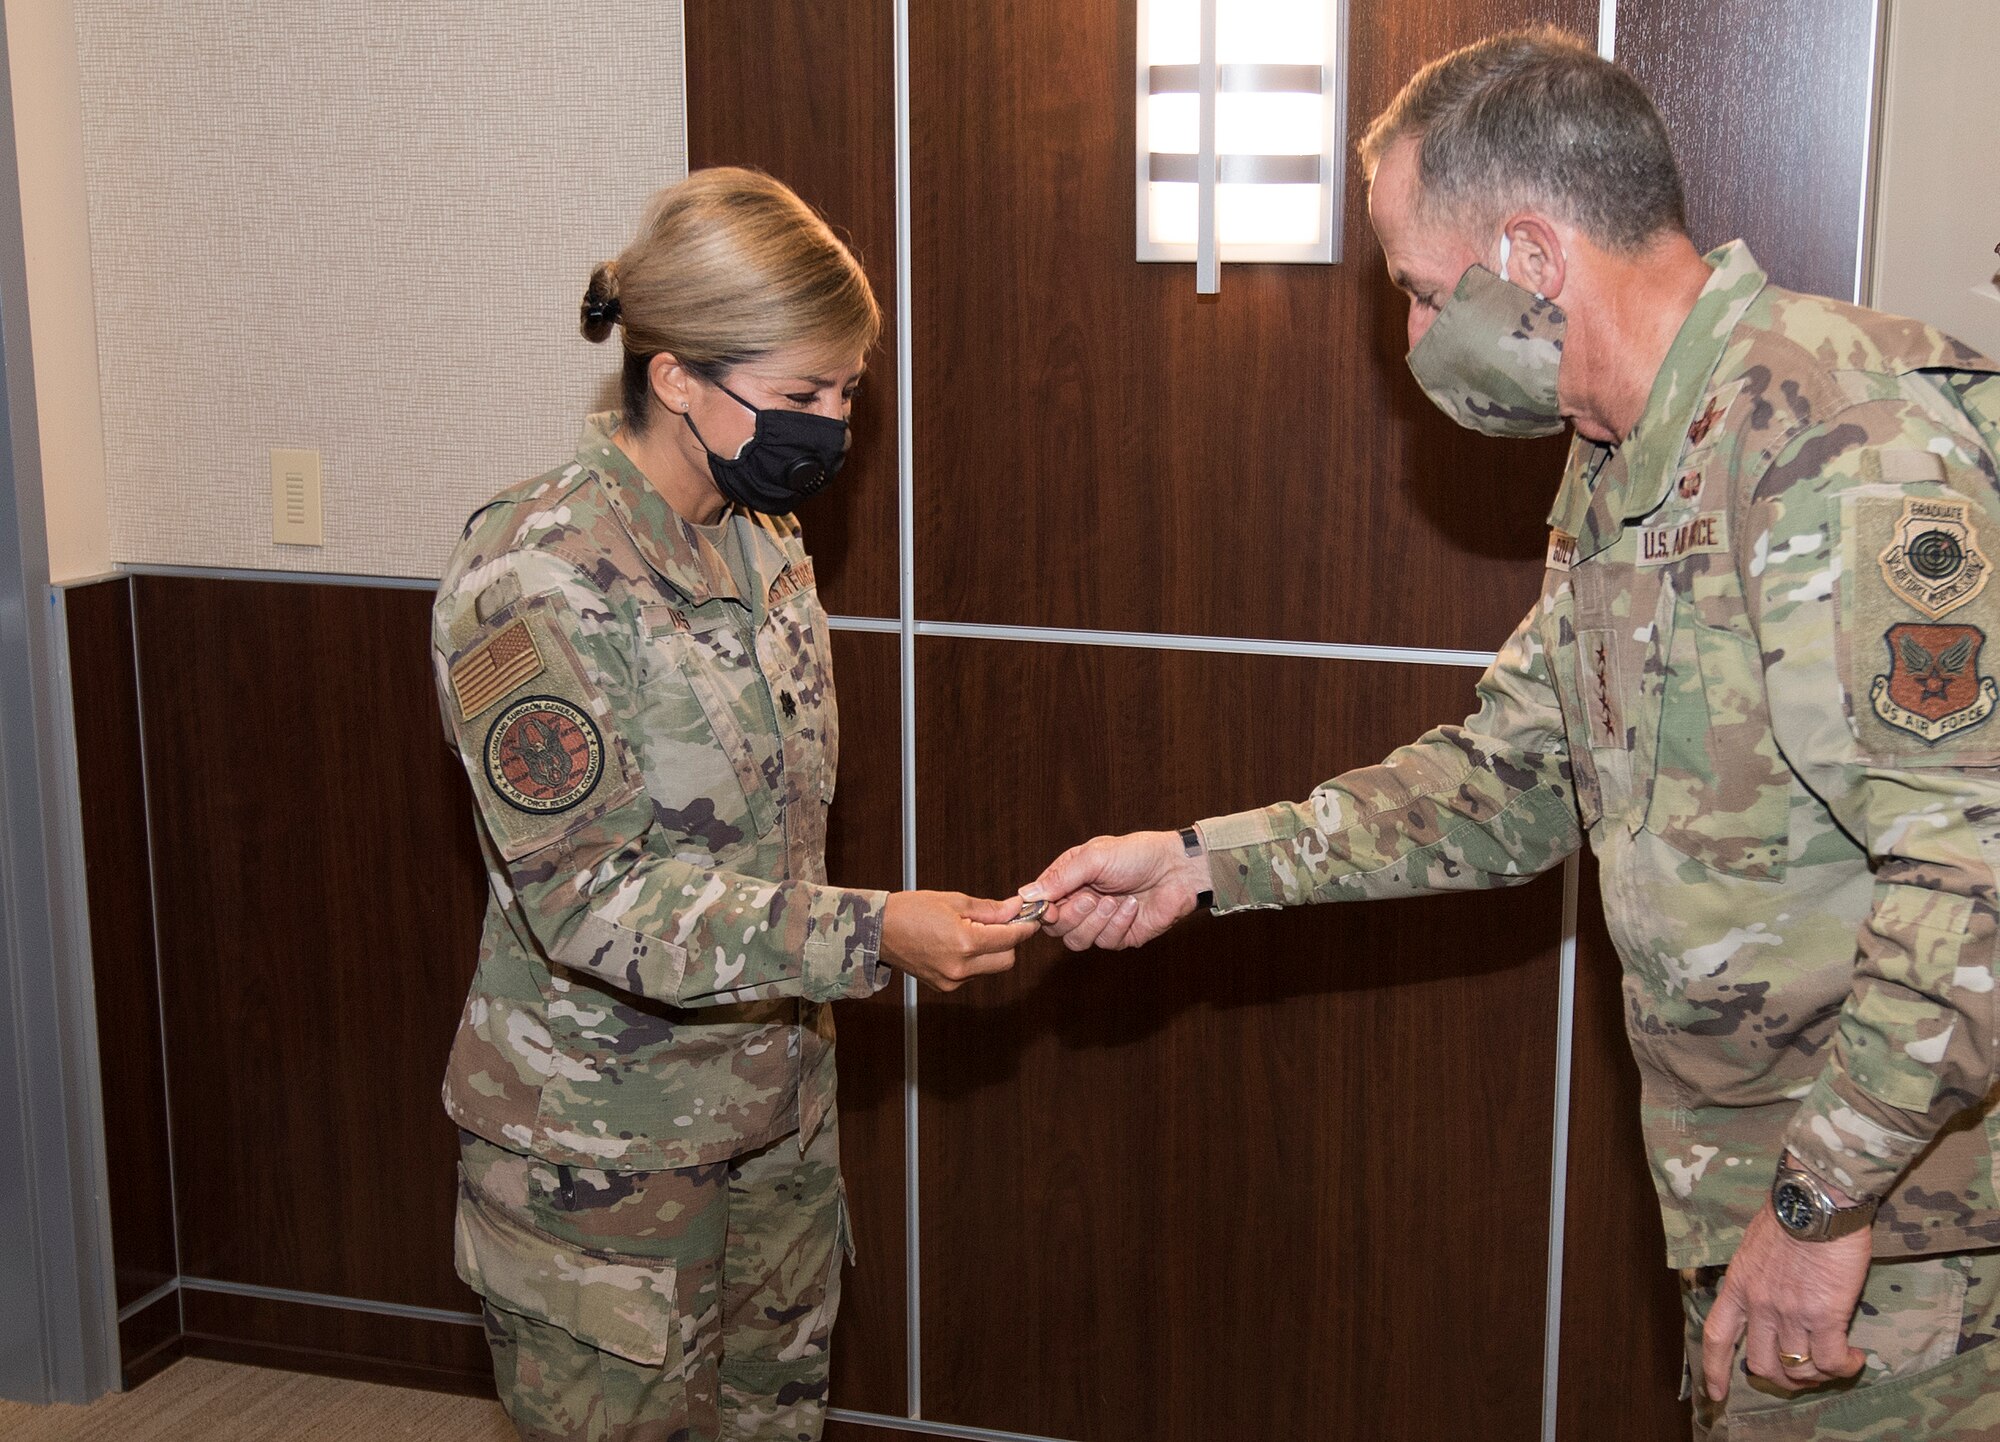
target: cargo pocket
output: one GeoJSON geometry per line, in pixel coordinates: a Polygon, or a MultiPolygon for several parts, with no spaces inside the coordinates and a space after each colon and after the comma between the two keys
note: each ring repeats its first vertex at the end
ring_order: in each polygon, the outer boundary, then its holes
{"type": "Polygon", "coordinates": [[[1861,933],[1861,948],[1867,963],[1856,985],[1857,994],[1840,1015],[1839,1032],[1847,1054],[1847,1070],[1855,1085],[1885,1105],[1920,1114],[1930,1108],[1941,1080],[1941,1070],[1959,1018],[1956,1012],[1924,998],[1951,990],[1972,922],[1973,904],[1967,897],[1911,888],[1892,888],[1883,893],[1861,933]]]}
{"type": "Polygon", "coordinates": [[[646,729],[650,752],[647,779],[650,793],[678,827],[716,856],[769,834],[778,819],[777,801],[753,736],[767,734],[763,676],[732,619],[724,614],[694,615],[665,604],[644,606],[646,729]]]}
{"type": "Polygon", "coordinates": [[[677,1270],[671,1263],[620,1258],[579,1248],[535,1229],[462,1183],[456,1225],[456,1263],[460,1278],[494,1306],[558,1328],[586,1345],[642,1366],[680,1371],[683,1356],[675,1297],[677,1270]]]}
{"type": "Polygon", "coordinates": [[[1790,771],[1780,756],[1771,729],[1758,656],[1753,643],[1733,631],[1706,625],[1685,603],[1675,603],[1671,638],[1662,638],[1667,660],[1660,688],[1652,774],[1644,827],[1672,848],[1716,872],[1752,880],[1775,881],[1784,877],[1789,851],[1790,771]]]}
{"type": "Polygon", "coordinates": [[[1564,581],[1542,600],[1540,627],[1549,676],[1557,692],[1563,718],[1574,793],[1582,828],[1588,833],[1603,814],[1602,788],[1590,744],[1590,731],[1581,684],[1581,663],[1579,637],[1575,622],[1575,598],[1569,582],[1564,581]]]}

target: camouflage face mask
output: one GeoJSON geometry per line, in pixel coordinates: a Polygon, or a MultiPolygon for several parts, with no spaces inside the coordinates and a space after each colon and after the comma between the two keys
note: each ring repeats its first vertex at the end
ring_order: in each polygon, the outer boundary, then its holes
{"type": "MultiPolygon", "coordinates": [[[[1524,438],[1555,434],[1565,426],[1559,410],[1557,385],[1567,319],[1561,307],[1510,282],[1479,264],[1466,269],[1452,296],[1407,358],[1412,372],[1429,399],[1461,425],[1494,436],[1524,438]]],[[[1503,234],[1501,267],[1507,266],[1508,240],[1503,234]]]]}

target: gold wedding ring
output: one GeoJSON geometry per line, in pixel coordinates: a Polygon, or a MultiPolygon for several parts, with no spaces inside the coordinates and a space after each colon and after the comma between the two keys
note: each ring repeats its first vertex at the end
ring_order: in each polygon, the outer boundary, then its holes
{"type": "Polygon", "coordinates": [[[1781,1363],[1788,1367],[1800,1367],[1810,1363],[1811,1359],[1810,1354],[1797,1354],[1786,1352],[1780,1352],[1779,1356],[1781,1363]]]}

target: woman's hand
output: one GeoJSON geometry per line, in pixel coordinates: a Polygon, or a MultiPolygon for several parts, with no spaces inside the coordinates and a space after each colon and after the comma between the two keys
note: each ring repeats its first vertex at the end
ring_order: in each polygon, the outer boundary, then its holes
{"type": "Polygon", "coordinates": [[[1038,932],[1038,922],[1012,922],[1020,909],[1020,900],[990,901],[950,892],[908,891],[891,894],[885,911],[880,949],[883,961],[941,992],[951,992],[975,976],[1007,971],[1015,964],[1014,947],[1038,932]]]}

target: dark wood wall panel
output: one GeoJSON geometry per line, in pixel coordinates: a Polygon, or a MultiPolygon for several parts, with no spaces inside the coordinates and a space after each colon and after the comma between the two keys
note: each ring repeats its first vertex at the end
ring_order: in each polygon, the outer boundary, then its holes
{"type": "Polygon", "coordinates": [[[285,1300],[190,1290],[185,1294],[186,1348],[189,1355],[437,1390],[490,1396],[493,1385],[490,1355],[482,1325],[384,1314],[285,1300]]]}
{"type": "MultiPolygon", "coordinates": [[[[925,619],[1493,648],[1533,599],[1562,444],[1494,441],[1456,427],[1426,400],[1405,369],[1405,302],[1388,282],[1368,225],[1358,165],[1348,161],[1343,261],[1335,266],[1224,266],[1219,297],[1197,299],[1191,267],[1134,260],[1134,5],[1041,0],[999,6],[916,0],[912,21],[918,611],[925,619]]],[[[1508,25],[1547,19],[1594,31],[1595,0],[1457,0],[1448,4],[1351,6],[1349,135],[1356,135],[1417,67],[1442,51],[1508,25]]]]}
{"type": "Polygon", "coordinates": [[[1868,165],[1866,138],[1874,88],[1871,46],[1873,0],[1621,0],[1618,12],[1617,58],[1647,87],[1667,122],[1688,187],[1691,232],[1703,248],[1742,237],[1781,286],[1853,298],[1862,196],[1868,165]]]}
{"type": "Polygon", "coordinates": [[[1595,1442],[1615,1420],[1619,1442],[1679,1442],[1688,1435],[1688,1410],[1678,1397],[1683,1358],[1682,1317],[1676,1275],[1666,1267],[1663,1230],[1639,1124],[1639,1076],[1625,1031],[1621,967],[1604,923],[1595,862],[1585,862],[1581,879],[1562,1295],[1558,1436],[1566,1442],[1595,1442]]]}
{"type": "MultiPolygon", "coordinates": [[[[941,998],[926,993],[919,1010],[925,1416],[941,1421],[1108,1442],[1328,1435],[1394,1439],[1538,1436],[1561,883],[1551,878],[1496,894],[1195,920],[1142,953],[1073,956],[1049,941],[1029,945],[1015,974],[941,998]]],[[[924,641],[919,652],[920,880],[1007,895],[1063,846],[1097,832],[1182,824],[1200,815],[1293,795],[1467,707],[1472,671],[996,642],[924,641]]]]}
{"type": "Polygon", "coordinates": [[[184,1355],[180,1294],[175,1290],[122,1318],[118,1324],[121,1383],[122,1390],[132,1390],[184,1355]]]}
{"type": "Polygon", "coordinates": [[[799,4],[792,0],[688,0],[685,5],[688,141],[690,165],[742,164],[762,169],[786,182],[823,213],[859,253],[884,313],[884,333],[853,411],[854,449],[833,490],[805,505],[800,512],[828,608],[838,614],[892,616],[898,613],[896,414],[893,7],[889,0],[845,0],[839,4],[799,4]]]}
{"type": "MultiPolygon", "coordinates": [[[[125,1309],[177,1275],[161,1004],[157,982],[138,685],[134,659],[130,583],[121,578],[64,592],[94,978],[117,1303],[125,1309]]],[[[156,1324],[136,1329],[141,1352],[159,1343],[156,1324]]]]}
{"type": "Polygon", "coordinates": [[[427,653],[429,595],[423,591],[142,577],[136,587],[184,1273],[197,1277],[463,1311],[476,1303],[452,1272],[456,1134],[436,1097],[472,967],[486,891],[462,772],[441,737],[427,653]]]}
{"type": "MultiPolygon", "coordinates": [[[[874,998],[837,1006],[842,1161],[857,1252],[856,1265],[848,1272],[833,1346],[832,1398],[841,1407],[900,1415],[906,1410],[906,1245],[903,1026],[900,983],[894,983],[874,998]]],[[[829,825],[828,874],[836,883],[890,890],[900,889],[902,869],[901,813],[900,639],[892,634],[834,632],[834,660],[841,724],[840,785],[829,825]]]]}

